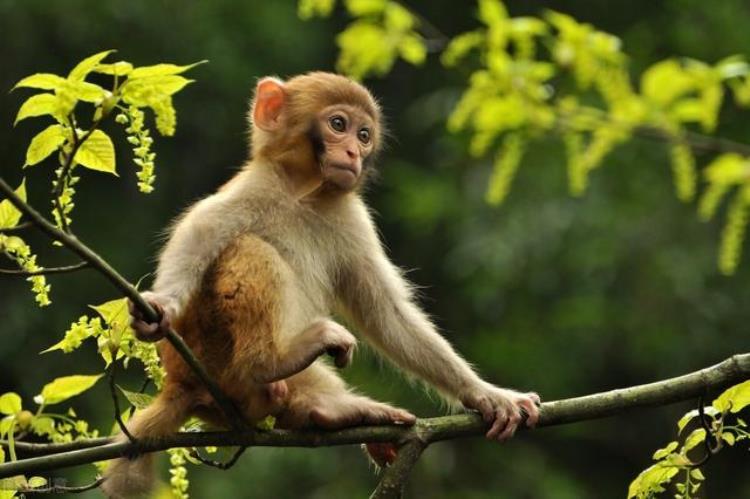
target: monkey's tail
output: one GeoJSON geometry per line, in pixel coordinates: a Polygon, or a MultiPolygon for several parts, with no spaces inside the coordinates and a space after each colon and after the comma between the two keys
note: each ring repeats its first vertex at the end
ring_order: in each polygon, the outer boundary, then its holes
{"type": "MultiPolygon", "coordinates": [[[[147,408],[137,412],[127,424],[129,432],[136,438],[149,438],[161,436],[176,432],[188,417],[190,408],[190,399],[187,393],[173,385],[167,385],[164,389],[147,408]]],[[[121,458],[111,461],[104,474],[105,479],[101,486],[102,492],[111,499],[132,499],[146,497],[151,490],[154,482],[153,455],[149,453],[135,458],[121,458]]],[[[128,437],[120,434],[117,441],[127,441],[128,437]]]]}

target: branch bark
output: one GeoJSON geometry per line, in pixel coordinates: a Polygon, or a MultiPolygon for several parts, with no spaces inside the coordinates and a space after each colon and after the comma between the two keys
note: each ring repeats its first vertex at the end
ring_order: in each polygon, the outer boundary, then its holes
{"type": "MultiPolygon", "coordinates": [[[[86,262],[111,282],[125,296],[132,301],[150,322],[158,322],[160,318],[155,310],[142,298],[137,289],[111,266],[104,259],[75,237],[57,228],[32,207],[21,199],[4,180],[0,177],[0,190],[11,202],[14,206],[30,219],[33,224],[53,239],[58,241],[81,257],[86,262]]],[[[222,410],[234,429],[246,429],[244,419],[231,401],[211,378],[179,334],[170,328],[166,333],[166,338],[179,353],[204,385],[222,410]]]]}
{"type": "MultiPolygon", "coordinates": [[[[409,452],[438,441],[483,435],[488,427],[476,413],[420,419],[413,427],[395,426],[356,427],[335,431],[309,430],[292,431],[284,430],[181,433],[154,439],[140,440],[135,444],[128,442],[115,442],[111,439],[96,439],[89,448],[83,448],[87,441],[70,443],[78,449],[57,452],[66,448],[58,444],[49,444],[53,454],[0,464],[0,479],[21,474],[27,475],[131,455],[160,451],[175,447],[231,446],[313,447],[346,445],[370,442],[393,442],[408,446],[409,452]]],[[[579,397],[543,403],[538,427],[546,427],[601,418],[639,407],[660,406],[691,399],[696,399],[707,391],[722,389],[750,378],[750,353],[735,355],[720,363],[688,374],[656,382],[579,397]]],[[[394,471],[383,475],[394,483],[399,479],[405,479],[412,464],[410,456],[394,471]]],[[[18,451],[43,452],[42,444],[26,445],[16,442],[18,451]]]]}

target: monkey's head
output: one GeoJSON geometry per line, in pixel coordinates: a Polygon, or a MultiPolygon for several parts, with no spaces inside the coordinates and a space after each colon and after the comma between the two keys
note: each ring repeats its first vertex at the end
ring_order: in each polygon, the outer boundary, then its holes
{"type": "Polygon", "coordinates": [[[380,108],[370,92],[361,85],[343,76],[321,72],[313,72],[284,81],[269,76],[258,81],[251,112],[253,156],[281,165],[290,176],[301,179],[316,179],[325,185],[339,191],[349,191],[361,185],[380,147],[382,130],[380,108]]]}

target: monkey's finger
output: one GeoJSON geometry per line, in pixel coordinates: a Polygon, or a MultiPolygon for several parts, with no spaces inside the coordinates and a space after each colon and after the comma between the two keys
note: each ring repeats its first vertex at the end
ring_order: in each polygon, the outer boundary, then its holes
{"type": "Polygon", "coordinates": [[[532,399],[534,403],[537,407],[541,406],[541,399],[539,395],[534,392],[530,392],[526,394],[532,399]]]}
{"type": "Polygon", "coordinates": [[[486,423],[490,423],[496,420],[496,416],[494,407],[489,399],[490,398],[481,398],[477,403],[476,407],[472,407],[479,411],[483,418],[486,423]]]}
{"type": "Polygon", "coordinates": [[[508,422],[508,418],[504,411],[496,411],[494,419],[492,425],[486,434],[486,438],[491,439],[496,439],[499,434],[504,430],[508,422]]]}
{"type": "Polygon", "coordinates": [[[391,421],[396,424],[408,425],[412,425],[416,422],[417,418],[415,415],[405,410],[397,409],[391,417],[391,421]]]}
{"type": "Polygon", "coordinates": [[[526,426],[533,428],[537,424],[539,416],[539,412],[538,408],[533,400],[529,399],[522,399],[519,403],[520,408],[525,415],[526,422],[526,426]]]}
{"type": "Polygon", "coordinates": [[[504,430],[498,435],[497,440],[500,442],[504,442],[508,440],[513,437],[518,427],[520,420],[520,414],[517,419],[511,417],[508,421],[504,430]]]}

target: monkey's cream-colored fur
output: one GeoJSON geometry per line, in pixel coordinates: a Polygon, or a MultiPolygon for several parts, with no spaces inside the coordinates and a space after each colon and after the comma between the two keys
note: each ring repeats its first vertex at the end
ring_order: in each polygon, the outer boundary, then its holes
{"type": "MultiPolygon", "coordinates": [[[[521,408],[535,419],[537,396],[496,387],[483,381],[439,333],[415,302],[410,284],[387,257],[370,214],[357,189],[338,189],[327,184],[324,176],[338,139],[325,139],[325,154],[317,160],[307,134],[310,122],[327,106],[347,105],[340,112],[350,120],[372,127],[373,142],[359,152],[347,150],[353,162],[361,161],[379,147],[380,119],[377,105],[365,88],[343,77],[314,72],[285,82],[261,80],[253,113],[253,160],[222,189],[194,205],[177,221],[161,255],[153,288],[145,297],[162,308],[213,377],[252,422],[273,413],[280,427],[320,426],[333,428],[355,424],[413,423],[412,414],[351,392],[330,364],[315,359],[322,353],[333,353],[340,368],[349,362],[356,339],[342,326],[330,319],[334,313],[346,319],[370,344],[399,367],[436,388],[447,399],[480,411],[492,426],[491,437],[509,438],[521,419],[521,408]]],[[[177,431],[188,416],[194,414],[219,424],[225,423],[212,400],[171,347],[162,344],[162,358],[168,374],[165,387],[152,406],[138,413],[128,425],[137,438],[157,436],[177,431]]],[[[152,481],[148,459],[118,459],[111,464],[102,489],[111,497],[137,497],[147,491],[152,481]]]]}

